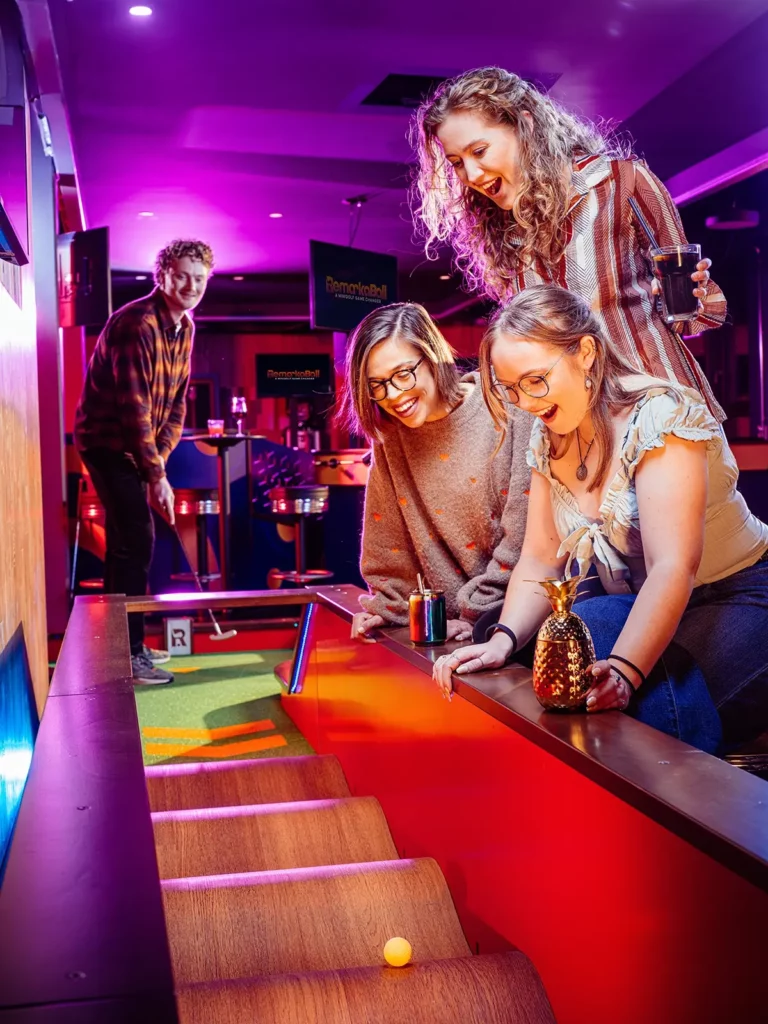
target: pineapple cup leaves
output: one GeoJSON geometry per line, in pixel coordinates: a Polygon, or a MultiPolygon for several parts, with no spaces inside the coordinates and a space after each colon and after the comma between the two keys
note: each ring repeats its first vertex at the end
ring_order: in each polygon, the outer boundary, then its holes
{"type": "Polygon", "coordinates": [[[527,581],[537,583],[544,588],[545,593],[555,613],[566,613],[570,610],[577,595],[578,586],[584,578],[580,575],[566,579],[548,578],[542,581],[527,581]]]}

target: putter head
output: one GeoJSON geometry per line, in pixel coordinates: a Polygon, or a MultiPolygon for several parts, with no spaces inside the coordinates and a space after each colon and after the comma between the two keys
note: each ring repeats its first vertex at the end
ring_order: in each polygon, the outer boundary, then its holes
{"type": "Polygon", "coordinates": [[[237,635],[237,630],[231,629],[232,630],[215,632],[209,635],[209,638],[214,641],[222,641],[231,639],[237,635]]]}

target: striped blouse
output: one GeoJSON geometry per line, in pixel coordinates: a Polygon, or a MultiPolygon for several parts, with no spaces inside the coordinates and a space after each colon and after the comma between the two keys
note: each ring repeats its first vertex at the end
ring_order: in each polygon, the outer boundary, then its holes
{"type": "MultiPolygon", "coordinates": [[[[563,259],[550,271],[539,259],[529,268],[519,271],[512,285],[513,293],[536,284],[554,283],[582,295],[599,318],[608,337],[629,362],[653,376],[673,380],[700,391],[718,421],[726,419],[705,375],[677,333],[664,323],[651,290],[652,272],[648,239],[630,209],[629,198],[634,197],[662,247],[686,242],[678,210],[663,184],[640,159],[611,159],[603,155],[591,155],[574,163],[567,243],[563,259]]],[[[723,324],[727,305],[721,289],[710,279],[700,316],[681,325],[681,335],[694,335],[723,324]]],[[[521,236],[510,235],[512,244],[521,244],[521,236]]]]}

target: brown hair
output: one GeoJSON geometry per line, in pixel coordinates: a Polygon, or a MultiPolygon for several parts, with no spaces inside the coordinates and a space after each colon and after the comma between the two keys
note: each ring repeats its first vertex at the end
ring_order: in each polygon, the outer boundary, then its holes
{"type": "Polygon", "coordinates": [[[414,345],[424,354],[434,379],[439,399],[448,406],[456,405],[461,397],[459,372],[455,363],[455,353],[423,306],[416,303],[397,303],[381,307],[368,314],[350,336],[346,355],[345,386],[337,419],[353,434],[364,435],[375,441],[382,441],[381,425],[387,415],[370,397],[368,392],[367,367],[369,356],[375,346],[390,339],[398,339],[414,345]]]}
{"type": "MultiPolygon", "coordinates": [[[[595,346],[595,358],[589,373],[592,383],[589,405],[599,452],[598,469],[588,490],[592,491],[603,483],[613,455],[614,446],[611,419],[613,413],[636,403],[647,390],[625,388],[623,378],[641,373],[624,359],[605,338],[597,319],[587,304],[576,294],[554,285],[537,285],[524,290],[495,314],[480,344],[479,363],[483,396],[495,422],[504,430],[508,419],[505,404],[493,387],[491,355],[494,344],[503,336],[541,343],[565,350],[569,356],[579,353],[581,338],[591,336],[595,346]]],[[[566,437],[566,446],[560,454],[564,454],[573,439],[573,434],[566,437]]]]}
{"type": "Polygon", "coordinates": [[[186,257],[202,262],[210,273],[214,264],[214,256],[212,248],[204,242],[194,239],[175,239],[163,248],[157,255],[155,263],[154,279],[156,285],[161,286],[164,273],[170,270],[174,260],[186,257]]]}
{"type": "Polygon", "coordinates": [[[423,238],[428,258],[437,258],[436,247],[447,241],[454,249],[456,266],[463,272],[467,286],[500,302],[510,297],[515,274],[539,258],[550,268],[558,262],[565,250],[571,165],[577,157],[600,153],[618,157],[630,155],[630,147],[618,140],[607,125],[598,125],[570,113],[518,76],[494,66],[469,71],[444,83],[418,109],[411,125],[411,141],[416,151],[418,167],[411,191],[412,209],[417,231],[423,238]],[[436,133],[449,115],[457,111],[474,111],[491,124],[514,129],[520,146],[520,187],[511,212],[500,209],[491,199],[464,185],[445,157],[436,133]],[[514,246],[510,237],[513,232],[522,234],[522,244],[514,246]]]}

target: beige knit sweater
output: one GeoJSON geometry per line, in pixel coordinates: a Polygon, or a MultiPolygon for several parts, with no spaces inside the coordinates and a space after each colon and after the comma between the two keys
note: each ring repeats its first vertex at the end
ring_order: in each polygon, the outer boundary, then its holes
{"type": "Polygon", "coordinates": [[[500,436],[483,401],[478,372],[461,378],[472,389],[459,406],[445,418],[411,429],[389,419],[384,428],[384,441],[373,445],[373,461],[366,493],[361,562],[361,571],[371,593],[360,598],[362,606],[391,624],[404,625],[408,620],[408,596],[416,587],[416,575],[419,571],[433,588],[445,590],[448,617],[474,622],[483,612],[502,603],[509,576],[520,555],[525,528],[530,472],[525,459],[533,418],[514,407],[504,446],[494,454],[500,436]]]}

